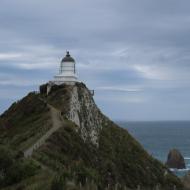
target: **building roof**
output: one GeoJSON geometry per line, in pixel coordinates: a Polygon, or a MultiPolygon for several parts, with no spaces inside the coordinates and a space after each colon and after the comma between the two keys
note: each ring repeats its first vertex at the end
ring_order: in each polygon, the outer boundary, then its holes
{"type": "Polygon", "coordinates": [[[75,62],[74,58],[71,57],[69,53],[69,50],[68,52],[67,50],[66,55],[62,60],[61,62],[75,62]]]}

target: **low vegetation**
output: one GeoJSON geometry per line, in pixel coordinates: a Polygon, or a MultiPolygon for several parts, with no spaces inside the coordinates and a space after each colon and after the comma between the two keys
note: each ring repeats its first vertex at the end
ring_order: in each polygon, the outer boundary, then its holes
{"type": "Polygon", "coordinates": [[[19,151],[22,151],[31,146],[38,139],[48,130],[49,130],[51,126],[51,122],[49,110],[46,104],[42,102],[39,98],[39,96],[34,93],[29,93],[27,96],[20,101],[13,103],[11,107],[2,115],[0,117],[0,144],[7,145],[5,146],[9,145],[10,147],[19,151]]]}
{"type": "MultiPolygon", "coordinates": [[[[0,118],[0,187],[4,190],[39,190],[43,189],[48,190],[82,190],[127,189],[137,189],[137,187],[148,189],[152,189],[158,186],[163,190],[171,190],[175,185],[177,189],[182,190],[183,186],[179,179],[175,176],[161,163],[149,155],[143,148],[128,132],[107,119],[101,112],[101,121],[106,121],[100,128],[98,141],[98,145],[93,144],[89,139],[83,140],[77,131],[78,127],[70,121],[65,121],[64,127],[59,128],[40,148],[36,150],[31,158],[23,158],[23,150],[29,147],[52,127],[51,115],[47,103],[59,110],[63,118],[69,108],[70,90],[69,86],[63,85],[54,89],[47,97],[43,86],[42,91],[45,93],[39,94],[31,93],[20,101],[12,105],[0,118]]],[[[76,84],[79,89],[79,101],[83,94],[84,85],[76,84]]],[[[85,111],[86,115],[90,110],[85,111]]]]}
{"type": "Polygon", "coordinates": [[[40,169],[40,165],[31,159],[24,159],[20,153],[14,152],[4,146],[0,146],[0,188],[12,185],[22,181],[24,179],[28,178],[37,174],[40,169]]]}
{"type": "Polygon", "coordinates": [[[149,156],[142,148],[125,130],[118,127],[111,123],[110,122],[109,127],[105,127],[102,131],[100,138],[100,145],[98,148],[89,142],[85,142],[81,139],[72,126],[68,126],[59,130],[47,141],[46,145],[40,148],[34,155],[35,159],[46,165],[56,172],[59,173],[64,171],[65,176],[67,176],[67,180],[75,181],[75,184],[81,183],[81,185],[85,185],[86,179],[91,182],[92,182],[102,189],[106,188],[108,184],[112,187],[119,183],[122,187],[127,187],[133,189],[139,185],[142,187],[154,187],[158,184],[165,189],[173,188],[174,183],[178,189],[182,187],[180,180],[171,174],[165,172],[169,172],[165,166],[155,159],[149,156]],[[115,141],[112,141],[114,137],[115,141]]]}

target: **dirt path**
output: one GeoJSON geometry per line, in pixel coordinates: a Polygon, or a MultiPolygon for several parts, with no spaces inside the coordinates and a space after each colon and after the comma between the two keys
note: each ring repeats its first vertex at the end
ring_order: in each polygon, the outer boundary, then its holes
{"type": "Polygon", "coordinates": [[[64,123],[62,119],[61,120],[61,116],[60,111],[59,111],[52,106],[48,104],[47,106],[50,108],[51,116],[53,125],[51,129],[50,129],[39,139],[30,147],[24,151],[24,157],[30,157],[33,153],[33,151],[37,149],[43,144],[44,144],[47,139],[56,131],[61,127],[62,127],[64,123]]]}

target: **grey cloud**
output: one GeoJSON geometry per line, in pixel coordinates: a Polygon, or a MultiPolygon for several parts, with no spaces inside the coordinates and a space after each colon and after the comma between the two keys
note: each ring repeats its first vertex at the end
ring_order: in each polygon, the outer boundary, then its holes
{"type": "Polygon", "coordinates": [[[0,84],[0,90],[1,98],[5,97],[13,91],[20,97],[24,94],[25,90],[33,90],[32,83],[37,88],[39,83],[51,79],[58,69],[59,63],[66,50],[71,50],[71,54],[75,57],[80,80],[85,81],[90,88],[97,88],[105,90],[97,90],[96,100],[107,114],[115,118],[142,119],[161,119],[166,116],[162,114],[163,109],[168,109],[173,107],[174,99],[181,110],[181,114],[173,109],[169,117],[174,118],[179,113],[179,118],[183,118],[187,117],[186,111],[188,111],[190,106],[187,98],[190,93],[187,89],[190,87],[190,58],[189,54],[190,50],[190,40],[189,36],[190,28],[190,15],[189,10],[190,2],[184,0],[180,1],[176,0],[161,0],[157,1],[147,0],[121,0],[117,1],[109,0],[72,0],[68,1],[58,0],[53,1],[47,0],[35,0],[31,1],[19,0],[2,0],[0,8],[0,20],[1,24],[0,33],[0,72],[6,74],[0,84]],[[134,98],[130,97],[127,92],[128,86],[136,86],[142,89],[142,93],[134,92],[134,98]],[[120,116],[111,111],[107,107],[111,106],[117,109],[117,113],[125,113],[120,116]],[[111,97],[109,102],[100,98],[106,94],[111,97]],[[158,106],[158,111],[154,113],[150,112],[153,106],[158,106]],[[21,80],[27,81],[22,89],[21,87],[21,80]],[[171,92],[176,98],[167,99],[171,92]],[[168,99],[165,105],[162,100],[168,99]],[[6,91],[2,89],[8,84],[6,91]],[[118,91],[121,93],[117,99],[118,91]],[[17,86],[17,88],[12,89],[12,86],[17,86]],[[187,106],[179,106],[185,104],[186,101],[187,106]],[[112,89],[111,93],[108,89],[112,89]]]}

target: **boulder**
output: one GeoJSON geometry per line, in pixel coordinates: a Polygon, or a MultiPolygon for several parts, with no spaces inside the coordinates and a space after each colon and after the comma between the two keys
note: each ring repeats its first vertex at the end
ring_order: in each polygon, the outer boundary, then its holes
{"type": "Polygon", "coordinates": [[[185,169],[186,168],[185,163],[185,161],[182,155],[179,150],[175,149],[171,149],[173,150],[169,150],[171,151],[169,152],[166,164],[169,168],[181,169],[185,169]]]}

